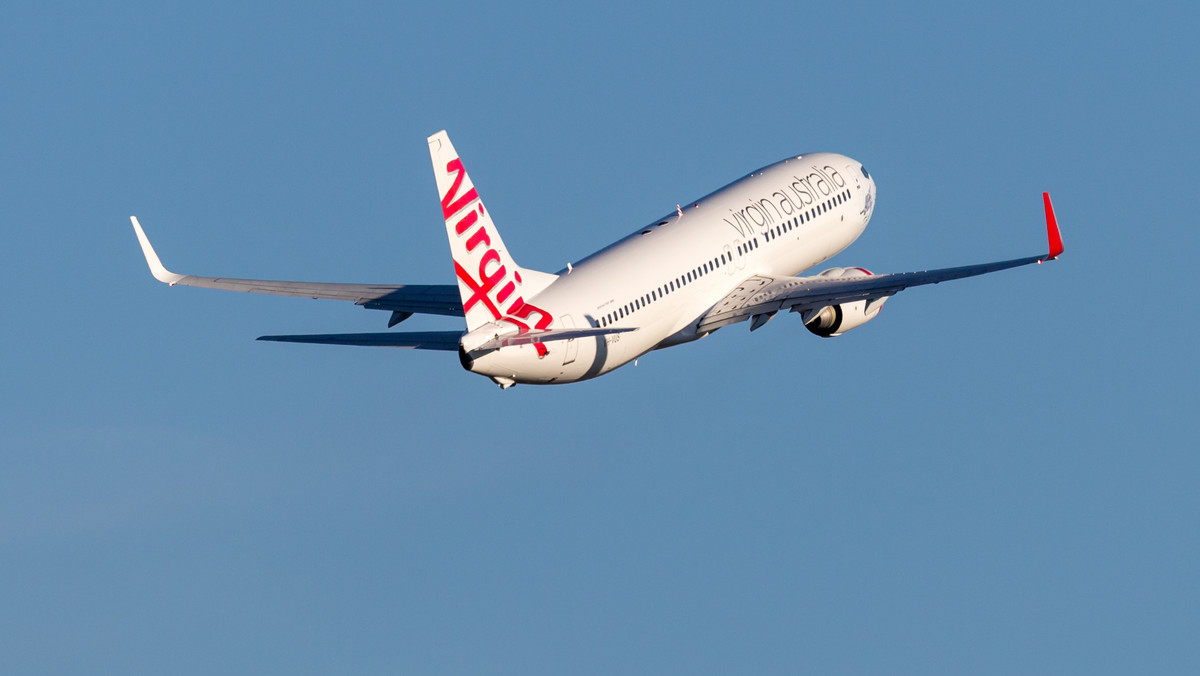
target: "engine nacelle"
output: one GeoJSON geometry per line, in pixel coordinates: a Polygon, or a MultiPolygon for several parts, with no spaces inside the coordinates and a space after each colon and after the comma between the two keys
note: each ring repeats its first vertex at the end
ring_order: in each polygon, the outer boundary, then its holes
{"type": "MultiPolygon", "coordinates": [[[[807,329],[812,333],[821,337],[834,337],[864,324],[877,316],[887,297],[871,300],[860,300],[802,312],[802,319],[807,329]]],[[[830,278],[851,278],[872,276],[871,272],[862,268],[831,268],[820,273],[817,277],[830,278]]]]}

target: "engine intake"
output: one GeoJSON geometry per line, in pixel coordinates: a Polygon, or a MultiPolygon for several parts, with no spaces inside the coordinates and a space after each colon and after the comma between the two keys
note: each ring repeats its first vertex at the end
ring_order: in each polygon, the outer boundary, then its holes
{"type": "MultiPolygon", "coordinates": [[[[802,319],[807,329],[812,333],[821,337],[834,337],[864,324],[877,316],[887,297],[873,300],[862,300],[822,307],[818,309],[802,312],[802,319]]],[[[862,268],[831,268],[820,273],[817,277],[832,278],[850,278],[872,276],[870,272],[862,268]]]]}

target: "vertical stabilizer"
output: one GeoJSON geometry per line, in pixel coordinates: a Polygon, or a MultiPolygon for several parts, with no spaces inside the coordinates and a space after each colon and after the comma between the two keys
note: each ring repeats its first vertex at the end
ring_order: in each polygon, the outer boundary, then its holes
{"type": "Polygon", "coordinates": [[[512,259],[450,140],[444,130],[427,138],[468,330],[473,330],[490,322],[508,322],[523,330],[544,330],[550,327],[553,317],[547,312],[525,301],[554,281],[556,276],[521,268],[512,259]]]}

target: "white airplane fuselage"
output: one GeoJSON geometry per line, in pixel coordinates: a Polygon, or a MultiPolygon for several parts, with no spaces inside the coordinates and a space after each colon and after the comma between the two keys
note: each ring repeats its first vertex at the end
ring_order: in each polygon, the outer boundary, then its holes
{"type": "MultiPolygon", "coordinates": [[[[554,319],[549,328],[636,328],[631,331],[537,345],[512,345],[472,358],[460,349],[463,367],[505,385],[516,383],[548,384],[576,382],[608,373],[648,352],[702,338],[709,333],[697,331],[702,316],[746,279],[758,275],[788,278],[825,261],[854,242],[869,222],[875,202],[875,184],[859,162],[839,154],[811,153],[772,164],[687,205],[570,266],[534,298],[536,305],[554,319]]],[[[479,334],[498,333],[507,327],[497,324],[475,329],[479,334]]]]}

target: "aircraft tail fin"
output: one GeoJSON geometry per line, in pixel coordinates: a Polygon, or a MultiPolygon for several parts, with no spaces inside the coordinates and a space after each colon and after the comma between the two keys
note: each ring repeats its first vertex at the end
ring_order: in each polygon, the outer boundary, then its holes
{"type": "Polygon", "coordinates": [[[551,284],[558,276],[520,267],[515,263],[478,194],[446,132],[441,131],[427,138],[468,330],[473,330],[490,322],[508,322],[523,330],[547,330],[555,319],[547,312],[525,301],[551,284]]]}

